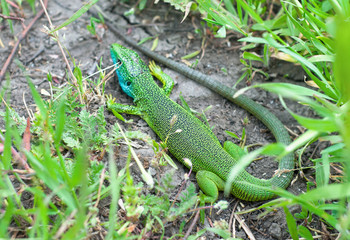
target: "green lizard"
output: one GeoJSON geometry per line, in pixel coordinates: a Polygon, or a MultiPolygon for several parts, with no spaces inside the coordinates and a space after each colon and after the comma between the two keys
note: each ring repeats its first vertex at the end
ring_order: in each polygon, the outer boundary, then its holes
{"type": "MultiPolygon", "coordinates": [[[[114,64],[118,66],[116,70],[121,88],[128,95],[133,98],[136,106],[132,106],[116,103],[110,98],[107,103],[109,109],[118,112],[138,115],[142,117],[166,145],[171,153],[181,162],[189,167],[184,159],[190,159],[194,171],[197,172],[196,177],[199,186],[206,196],[205,202],[214,202],[218,197],[218,191],[223,189],[230,171],[237,161],[234,157],[235,148],[233,142],[225,142],[223,148],[211,130],[198,119],[168,97],[173,87],[173,82],[170,77],[163,73],[157,65],[151,63],[150,70],[140,58],[137,53],[118,44],[112,44],[111,49],[111,54],[114,64]],[[157,77],[164,85],[161,89],[154,81],[151,73],[157,77]]],[[[269,191],[264,190],[259,186],[271,188],[275,187],[286,188],[291,181],[294,162],[293,155],[290,154],[280,160],[279,169],[282,173],[268,180],[258,179],[244,170],[236,177],[232,185],[232,194],[241,199],[251,201],[266,200],[275,196],[269,191]]],[[[246,109],[262,121],[272,132],[277,140],[285,144],[290,144],[289,136],[282,124],[275,116],[262,106],[242,95],[237,98],[233,98],[234,91],[200,73],[175,62],[171,62],[174,69],[180,68],[180,72],[203,83],[220,94],[246,109]]],[[[162,56],[151,57],[164,63],[169,60],[164,60],[162,56]]]]}

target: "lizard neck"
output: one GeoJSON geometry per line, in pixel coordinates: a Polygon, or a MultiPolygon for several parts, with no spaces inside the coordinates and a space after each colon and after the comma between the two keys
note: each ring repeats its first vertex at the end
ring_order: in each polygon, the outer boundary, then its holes
{"type": "Polygon", "coordinates": [[[157,104],[156,100],[162,99],[167,97],[164,92],[156,83],[153,79],[153,78],[149,73],[147,74],[142,74],[135,78],[135,85],[133,93],[135,97],[134,98],[134,102],[135,104],[144,108],[147,106],[157,104]]]}

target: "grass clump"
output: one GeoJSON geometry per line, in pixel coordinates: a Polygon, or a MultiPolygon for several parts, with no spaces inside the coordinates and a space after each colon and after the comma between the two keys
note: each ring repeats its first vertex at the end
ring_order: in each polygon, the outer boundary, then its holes
{"type": "MultiPolygon", "coordinates": [[[[281,83],[257,84],[247,88],[241,89],[237,95],[253,87],[260,87],[279,95],[283,105],[306,131],[302,134],[289,145],[281,148],[270,145],[258,150],[270,154],[279,153],[279,157],[291,152],[297,151],[299,168],[301,173],[303,168],[302,157],[305,150],[314,141],[328,142],[328,147],[321,149],[320,158],[311,159],[314,164],[316,185],[314,189],[308,189],[307,193],[297,196],[281,190],[275,192],[283,197],[261,207],[266,208],[273,206],[281,206],[285,211],[289,230],[292,238],[297,240],[299,236],[310,240],[313,236],[308,225],[303,226],[299,219],[310,220],[314,214],[325,220],[330,229],[336,229],[344,240],[350,237],[348,230],[350,226],[349,203],[349,171],[348,155],[350,150],[349,139],[349,84],[350,40],[349,28],[350,6],[348,1],[286,1],[269,3],[265,1],[249,1],[237,0],[234,5],[231,1],[203,1],[199,0],[193,3],[192,9],[198,9],[207,23],[217,37],[226,37],[222,33],[230,31],[235,31],[241,34],[239,41],[246,44],[242,46],[243,56],[242,62],[245,66],[243,75],[239,80],[245,80],[251,81],[252,72],[258,70],[251,67],[251,61],[260,61],[267,67],[271,57],[300,64],[307,75],[306,82],[310,87],[281,83]],[[317,114],[318,118],[308,118],[292,112],[284,102],[283,98],[289,98],[307,106],[317,114]],[[302,213],[293,216],[286,207],[295,204],[302,205],[302,213]],[[337,178],[331,174],[333,169],[337,169],[340,174],[337,178]]],[[[253,153],[250,158],[246,155],[244,161],[252,161],[253,153]]],[[[177,5],[177,1],[170,1],[173,5],[177,5]]],[[[315,183],[309,182],[309,187],[315,183]]]]}

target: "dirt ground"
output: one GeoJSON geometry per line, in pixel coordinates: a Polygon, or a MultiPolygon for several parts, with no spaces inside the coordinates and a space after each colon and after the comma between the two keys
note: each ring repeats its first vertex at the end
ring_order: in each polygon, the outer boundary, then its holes
{"type": "MultiPolygon", "coordinates": [[[[136,41],[148,36],[159,35],[159,43],[155,51],[180,62],[180,57],[200,49],[202,40],[200,35],[194,33],[195,25],[203,30],[199,16],[190,16],[184,22],[180,24],[183,15],[168,5],[164,4],[152,5],[134,16],[124,17],[123,12],[129,9],[128,5],[114,1],[105,1],[101,0],[98,4],[108,16],[109,21],[114,21],[116,26],[126,33],[136,41]]],[[[246,127],[247,139],[247,144],[259,143],[264,144],[273,142],[274,138],[264,125],[244,110],[239,108],[227,100],[205,88],[168,69],[162,68],[175,80],[176,84],[170,97],[179,103],[180,92],[192,109],[200,111],[211,105],[212,107],[206,114],[209,121],[220,141],[234,140],[225,134],[225,130],[241,134],[242,128],[246,127]],[[243,120],[246,116],[249,120],[249,124],[243,124],[243,120]]],[[[41,31],[44,25],[48,25],[47,19],[43,16],[34,26],[22,43],[17,58],[27,67],[27,72],[32,79],[38,90],[44,89],[49,90],[46,75],[50,72],[56,79],[55,85],[58,86],[64,82],[66,77],[66,67],[56,43],[41,31]]],[[[109,53],[109,45],[116,42],[124,44],[109,31],[104,29],[99,29],[100,42],[87,31],[86,27],[89,23],[89,13],[80,18],[59,32],[62,42],[72,56],[79,64],[86,76],[95,71],[101,57],[103,61],[103,68],[112,65],[109,53]]],[[[228,33],[229,39],[217,39],[207,34],[207,44],[204,55],[198,63],[197,69],[229,86],[233,86],[234,82],[241,76],[243,66],[239,60],[241,43],[236,41],[239,36],[235,33],[228,33]],[[227,74],[220,70],[223,68],[227,69],[227,74]]],[[[262,210],[240,216],[251,230],[256,239],[290,239],[288,232],[283,209],[277,209],[261,217],[262,210]]],[[[267,108],[272,112],[290,129],[295,133],[292,138],[301,133],[296,122],[280,104],[277,96],[261,90],[252,90],[245,93],[251,98],[267,108]]],[[[23,74],[13,62],[9,69],[11,76],[11,106],[27,118],[23,97],[30,107],[32,102],[29,89],[23,74]]],[[[267,70],[271,77],[268,81],[283,82],[289,82],[303,84],[304,74],[300,67],[273,59],[267,70]]],[[[54,25],[58,25],[68,18],[81,7],[84,1],[72,0],[64,3],[60,1],[49,1],[48,10],[54,25]]],[[[219,197],[230,202],[230,207],[224,211],[218,213],[214,211],[210,217],[212,222],[222,219],[228,222],[233,208],[238,201],[236,211],[249,209],[260,206],[263,202],[243,202],[236,199],[232,196],[225,198],[222,193],[219,197]]],[[[251,164],[247,170],[255,176],[262,178],[270,178],[277,168],[277,163],[270,159],[265,158],[251,164]]],[[[7,27],[1,30],[1,38],[6,47],[0,49],[0,62],[2,66],[11,50],[13,43],[12,35],[7,27]]],[[[111,94],[121,103],[132,103],[131,99],[120,90],[116,77],[108,82],[107,89],[107,94],[111,94]]],[[[127,119],[131,118],[135,121],[127,127],[145,132],[155,139],[156,136],[142,119],[134,116],[124,115],[127,119]]],[[[287,189],[296,195],[306,190],[306,183],[296,172],[294,176],[296,181],[287,189]]],[[[287,101],[289,108],[295,112],[307,116],[312,116],[311,112],[292,102],[287,101]]],[[[152,154],[151,147],[145,146],[137,151],[141,159],[148,161],[152,154]]],[[[184,174],[189,171],[179,164],[179,169],[174,177],[180,185],[184,174]]],[[[236,221],[236,238],[248,239],[249,238],[236,221]]],[[[111,125],[117,120],[109,111],[106,118],[111,125]]],[[[176,232],[176,226],[172,226],[167,229],[166,236],[170,236],[176,232]]],[[[307,161],[314,149],[309,149],[303,156],[303,161],[307,161]]],[[[257,73],[253,83],[267,81],[257,73]]],[[[321,223],[316,220],[310,224],[316,229],[321,229],[321,223]]],[[[28,6],[24,5],[26,17],[33,15],[28,6]]],[[[290,208],[292,214],[300,212],[300,208],[296,206],[290,208]]],[[[15,33],[22,31],[20,23],[15,23],[15,33]]],[[[218,239],[212,234],[208,233],[205,239],[218,239]]],[[[126,148],[121,148],[121,155],[127,155],[126,148]]],[[[207,219],[204,226],[211,226],[207,219]]],[[[313,171],[309,170],[306,174],[311,175],[313,171]]],[[[151,42],[144,45],[150,48],[151,42]]],[[[239,87],[244,87],[246,83],[242,83],[239,87]]],[[[147,58],[141,55],[144,60],[148,62],[147,58]]]]}

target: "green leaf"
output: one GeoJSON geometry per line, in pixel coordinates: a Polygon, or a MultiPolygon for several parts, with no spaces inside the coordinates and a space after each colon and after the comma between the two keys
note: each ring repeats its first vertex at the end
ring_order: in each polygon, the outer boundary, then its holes
{"type": "MultiPolygon", "coordinates": [[[[8,228],[13,220],[13,216],[18,213],[16,210],[15,204],[11,197],[7,200],[7,204],[3,206],[4,211],[0,222],[0,236],[4,238],[4,239],[8,239],[10,238],[8,234],[8,228]]],[[[4,190],[0,193],[3,194],[4,194],[4,190]]],[[[6,197],[3,195],[2,195],[2,197],[6,197]]],[[[17,193],[12,193],[15,194],[17,193]]]]}
{"type": "Polygon", "coordinates": [[[258,44],[253,43],[249,43],[251,44],[247,44],[241,47],[240,49],[243,51],[255,48],[257,45],[258,44]]]}
{"type": "Polygon", "coordinates": [[[147,0],[141,0],[139,3],[139,10],[142,11],[145,7],[147,3],[147,0]]]}
{"type": "Polygon", "coordinates": [[[314,239],[311,233],[310,232],[305,226],[299,225],[298,227],[298,231],[299,235],[307,240],[312,240],[314,239]]]}
{"type": "MultiPolygon", "coordinates": [[[[338,125],[336,120],[334,119],[337,117],[332,114],[334,113],[330,113],[325,117],[321,119],[317,119],[304,117],[294,113],[287,107],[283,99],[281,97],[280,99],[281,103],[286,110],[302,125],[306,127],[308,129],[317,131],[321,133],[325,132],[329,132],[338,131],[338,125]]],[[[328,110],[323,108],[321,112],[327,113],[327,111],[322,111],[324,110],[328,110]]],[[[315,103],[313,106],[317,106],[315,103]]],[[[317,110],[318,107],[314,109],[317,110]]]]}
{"type": "MultiPolygon", "coordinates": [[[[307,208],[310,212],[315,214],[324,219],[331,225],[334,227],[339,226],[338,223],[339,225],[338,219],[333,216],[329,214],[322,209],[317,206],[316,207],[312,201],[316,201],[314,199],[310,199],[310,200],[306,197],[305,199],[304,196],[308,193],[297,196],[296,196],[284,189],[276,188],[278,189],[273,189],[265,187],[261,187],[261,189],[262,189],[273,192],[278,195],[284,198],[282,198],[270,201],[270,202],[261,206],[260,208],[264,207],[275,206],[280,206],[282,207],[287,205],[288,204],[299,203],[303,208],[307,208]]],[[[322,198],[317,199],[321,201],[322,198]]],[[[326,194],[330,194],[328,193],[323,193],[326,194]]]]}
{"type": "Polygon", "coordinates": [[[47,120],[48,118],[48,112],[42,99],[41,98],[34,85],[28,77],[28,84],[31,90],[32,96],[36,104],[39,109],[40,113],[44,120],[47,120]]]}
{"type": "Polygon", "coordinates": [[[264,44],[268,44],[267,40],[263,38],[259,37],[244,37],[246,38],[242,38],[237,41],[242,42],[248,42],[255,43],[264,44]]]}
{"type": "Polygon", "coordinates": [[[130,9],[124,12],[123,15],[127,17],[133,15],[134,15],[135,11],[135,8],[130,8],[130,9]]]}
{"type": "MultiPolygon", "coordinates": [[[[8,4],[6,0],[1,0],[2,15],[3,13],[6,16],[10,16],[10,12],[8,6],[8,4]]],[[[11,19],[7,19],[7,21],[10,27],[11,32],[13,33],[13,24],[11,19]]]]}
{"type": "Polygon", "coordinates": [[[171,159],[169,155],[164,152],[162,152],[162,155],[164,158],[169,164],[169,166],[170,164],[173,168],[178,169],[177,165],[176,165],[172,159],[171,159]]]}
{"type": "Polygon", "coordinates": [[[26,1],[30,6],[31,7],[33,12],[35,13],[36,12],[35,9],[35,0],[26,0],[26,1]]]}
{"type": "Polygon", "coordinates": [[[197,234],[193,235],[191,235],[186,239],[191,240],[196,240],[202,235],[206,232],[206,229],[202,229],[199,231],[195,233],[197,234]]]}
{"type": "Polygon", "coordinates": [[[227,134],[233,138],[235,138],[239,140],[241,139],[234,133],[226,130],[225,133],[226,131],[226,135],[227,134]]]}
{"type": "Polygon", "coordinates": [[[246,135],[246,131],[244,126],[242,129],[242,135],[241,133],[242,137],[241,135],[241,140],[245,139],[246,135]]]}
{"type": "Polygon", "coordinates": [[[332,53],[333,52],[329,50],[320,40],[316,39],[311,39],[312,44],[313,42],[314,47],[316,47],[319,51],[321,53],[325,55],[331,55],[332,53]]]}
{"type": "Polygon", "coordinates": [[[102,20],[92,17],[90,19],[90,25],[87,25],[87,29],[92,35],[96,35],[95,22],[98,23],[102,22],[100,21],[102,20]]]}
{"type": "Polygon", "coordinates": [[[317,96],[325,99],[332,100],[332,98],[327,95],[311,89],[293,84],[285,83],[266,83],[262,84],[257,84],[253,86],[249,87],[243,88],[237,91],[234,96],[236,97],[243,93],[251,88],[255,88],[257,87],[262,88],[268,91],[273,92],[284,97],[285,97],[300,101],[305,101],[306,99],[301,97],[312,97],[317,96]]]}
{"type": "Polygon", "coordinates": [[[336,51],[336,61],[334,67],[336,83],[341,92],[341,97],[344,102],[348,101],[350,98],[350,69],[349,65],[350,53],[350,48],[349,44],[350,40],[350,22],[347,20],[339,17],[337,20],[336,51]]]}
{"type": "Polygon", "coordinates": [[[330,146],[326,148],[321,151],[321,154],[328,154],[326,153],[332,154],[332,153],[337,151],[340,150],[344,149],[345,145],[342,141],[341,143],[338,143],[330,146]]]}
{"type": "Polygon", "coordinates": [[[312,32],[307,29],[306,29],[298,22],[302,22],[300,20],[298,21],[293,17],[291,13],[287,10],[285,5],[284,2],[281,2],[282,8],[283,6],[284,11],[287,15],[289,20],[293,23],[292,25],[302,33],[306,38],[310,39],[315,37],[313,33],[312,35],[312,32]]]}
{"type": "Polygon", "coordinates": [[[100,0],[92,0],[88,2],[76,12],[67,20],[56,28],[50,31],[50,35],[51,34],[59,30],[73,22],[81,16],[86,12],[95,4],[100,0]]]}
{"type": "Polygon", "coordinates": [[[226,30],[225,26],[222,26],[217,32],[215,35],[216,38],[225,38],[226,36],[226,30]]]}
{"type": "Polygon", "coordinates": [[[159,39],[157,36],[153,41],[151,48],[151,51],[153,51],[157,48],[159,40],[159,39]]]}
{"type": "Polygon", "coordinates": [[[183,108],[189,112],[190,113],[192,113],[192,110],[191,109],[182,95],[181,91],[179,97],[183,108]]]}
{"type": "Polygon", "coordinates": [[[301,199],[311,202],[313,201],[326,200],[331,200],[342,199],[350,197],[350,183],[343,183],[339,184],[333,183],[335,184],[332,184],[316,188],[300,196],[301,199]]]}
{"type": "Polygon", "coordinates": [[[243,54],[243,58],[250,60],[258,61],[263,62],[264,62],[262,58],[258,56],[254,53],[248,52],[244,52],[243,54]]]}
{"type": "Polygon", "coordinates": [[[190,59],[196,56],[200,53],[200,50],[196,50],[198,51],[195,51],[186,55],[180,58],[183,59],[190,59]]]}
{"type": "Polygon", "coordinates": [[[155,37],[149,36],[151,37],[146,37],[141,39],[141,40],[136,44],[141,45],[146,42],[151,40],[155,37]]]}
{"type": "Polygon", "coordinates": [[[286,146],[284,144],[277,142],[278,143],[273,143],[265,146],[262,151],[261,154],[271,155],[272,156],[282,154],[285,150],[286,152],[286,146]]]}
{"type": "Polygon", "coordinates": [[[206,228],[206,230],[214,233],[225,239],[231,238],[230,237],[231,235],[230,234],[227,230],[215,228],[206,228]]]}
{"type": "MultiPolygon", "coordinates": [[[[125,174],[121,174],[122,172],[121,170],[118,175],[117,167],[115,163],[115,159],[113,158],[114,154],[113,155],[112,147],[110,147],[109,152],[109,169],[110,175],[111,195],[111,199],[109,213],[109,222],[108,222],[110,226],[115,226],[117,222],[118,217],[117,216],[118,206],[118,202],[120,195],[121,183],[124,178],[125,178],[125,174]]],[[[108,233],[106,237],[106,239],[111,240],[109,239],[114,239],[115,229],[114,227],[110,227],[109,229],[108,227],[108,233]]]]}
{"type": "Polygon", "coordinates": [[[234,165],[230,171],[226,181],[224,190],[226,197],[231,192],[231,188],[232,184],[238,175],[263,151],[263,148],[259,148],[245,155],[234,165]]]}
{"type": "Polygon", "coordinates": [[[215,24],[221,26],[225,26],[225,28],[229,29],[233,29],[238,32],[246,36],[247,34],[242,28],[242,24],[238,18],[238,17],[232,14],[225,9],[221,6],[217,4],[216,3],[214,8],[213,6],[213,2],[211,1],[201,0],[197,0],[198,5],[201,10],[207,13],[208,13],[208,17],[204,18],[203,19],[209,23],[215,24]]]}
{"type": "Polygon", "coordinates": [[[47,147],[42,146],[41,150],[46,152],[45,160],[43,161],[37,159],[32,153],[28,152],[26,154],[28,161],[31,165],[31,167],[35,170],[36,176],[44,182],[46,186],[47,186],[51,189],[53,194],[58,196],[67,207],[68,209],[68,213],[73,211],[73,210],[77,209],[78,204],[75,193],[70,188],[67,183],[68,179],[66,179],[62,172],[61,168],[57,161],[51,158],[48,153],[51,150],[47,147]]]}
{"type": "Polygon", "coordinates": [[[81,144],[79,140],[65,134],[63,136],[63,140],[67,145],[69,147],[73,149],[79,149],[81,148],[81,144]]]}
{"type": "Polygon", "coordinates": [[[307,59],[311,62],[334,62],[335,60],[335,56],[333,55],[315,55],[307,59]]]}
{"type": "Polygon", "coordinates": [[[287,207],[283,207],[284,211],[286,215],[287,227],[288,225],[289,232],[293,240],[298,240],[298,238],[297,225],[295,220],[293,216],[290,212],[288,208],[287,207]]]}
{"type": "Polygon", "coordinates": [[[55,144],[59,145],[60,140],[61,140],[64,129],[66,118],[65,112],[66,104],[66,92],[61,98],[58,108],[56,110],[56,114],[55,131],[56,129],[54,136],[55,144]]]}
{"type": "Polygon", "coordinates": [[[259,15],[260,14],[257,14],[255,10],[243,0],[237,0],[237,4],[239,3],[242,7],[243,9],[249,13],[250,17],[251,17],[257,22],[261,24],[265,27],[265,26],[264,22],[259,15]]]}
{"type": "Polygon", "coordinates": [[[83,148],[79,149],[75,160],[73,163],[73,171],[72,171],[70,183],[72,187],[76,187],[82,184],[86,177],[86,173],[88,165],[88,156],[86,151],[86,147],[84,146],[83,148]]]}
{"type": "Polygon", "coordinates": [[[315,177],[316,175],[316,183],[318,187],[323,186],[327,184],[329,179],[329,162],[327,160],[328,164],[326,163],[328,166],[325,166],[325,164],[322,160],[322,162],[317,161],[315,164],[315,168],[316,172],[315,177]],[[328,168],[328,173],[326,172],[327,170],[328,168]]]}
{"type": "Polygon", "coordinates": [[[292,116],[303,126],[307,128],[307,129],[314,130],[321,132],[329,132],[338,131],[339,129],[337,125],[337,123],[334,118],[329,118],[317,119],[304,117],[296,114],[287,109],[292,116]]]}

